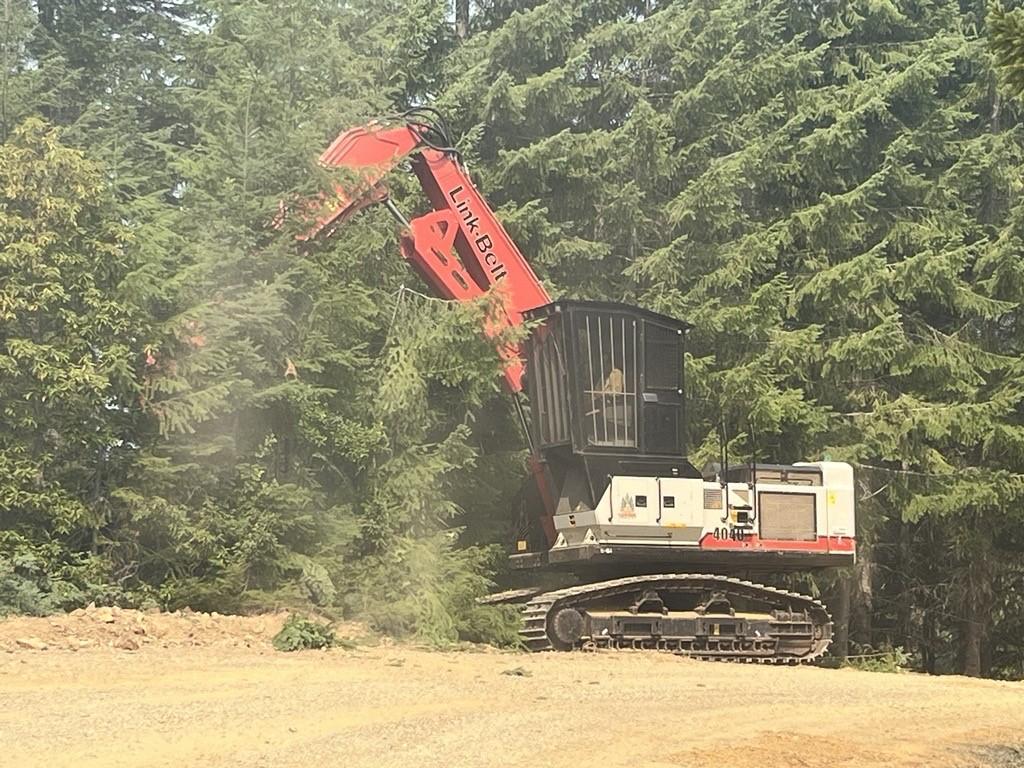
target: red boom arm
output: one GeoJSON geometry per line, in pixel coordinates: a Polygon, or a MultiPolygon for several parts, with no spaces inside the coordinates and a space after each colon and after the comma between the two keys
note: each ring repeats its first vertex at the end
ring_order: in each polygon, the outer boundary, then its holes
{"type": "MultiPolygon", "coordinates": [[[[473,183],[443,128],[432,125],[423,110],[407,114],[401,125],[374,123],[349,130],[338,136],[320,158],[321,165],[353,171],[358,181],[347,188],[337,184],[329,212],[317,219],[305,239],[331,232],[350,216],[372,203],[384,202],[403,225],[400,242],[403,255],[441,298],[468,302],[482,296],[493,287],[498,293],[501,309],[498,317],[489,320],[484,330],[492,338],[510,327],[522,325],[524,312],[551,302],[548,293],[473,183]],[[407,222],[390,201],[384,179],[398,164],[408,160],[432,207],[432,211],[407,222]]],[[[552,517],[555,507],[552,485],[539,455],[532,450],[529,463],[546,510],[539,520],[550,545],[556,536],[552,517]]],[[[517,345],[507,344],[498,349],[505,362],[505,379],[514,395],[522,390],[523,365],[517,345]]],[[[519,411],[525,431],[530,434],[524,414],[519,411]]]]}
{"type": "MultiPolygon", "coordinates": [[[[484,329],[491,337],[522,323],[524,311],[549,303],[550,296],[475,186],[443,131],[416,116],[399,125],[372,124],[343,132],[320,157],[321,165],[354,171],[360,180],[349,189],[336,185],[336,205],[318,220],[307,237],[330,231],[354,213],[375,202],[385,202],[404,225],[400,241],[403,255],[440,297],[466,302],[478,298],[494,287],[499,293],[502,313],[484,329]],[[434,210],[407,223],[390,202],[383,178],[404,160],[408,160],[434,210]]],[[[516,346],[506,346],[499,351],[507,362],[505,375],[512,392],[521,392],[523,367],[516,346]]]]}

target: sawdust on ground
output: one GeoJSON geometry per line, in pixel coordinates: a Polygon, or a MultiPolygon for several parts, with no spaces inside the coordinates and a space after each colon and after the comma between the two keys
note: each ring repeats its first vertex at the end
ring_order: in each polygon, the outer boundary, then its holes
{"type": "Polygon", "coordinates": [[[126,611],[110,622],[84,611],[76,616],[0,621],[0,682],[0,766],[97,768],[184,766],[236,767],[399,766],[461,768],[512,766],[704,767],[903,768],[909,766],[1024,766],[1024,684],[810,668],[779,668],[705,663],[649,653],[521,654],[491,650],[448,652],[384,645],[287,654],[272,651],[268,642],[284,617],[228,617],[191,614],[143,616],[144,635],[133,633],[139,616],[126,611]],[[118,647],[116,641],[127,633],[142,639],[134,651],[118,647]],[[37,651],[16,641],[34,638],[48,645],[37,651]],[[86,647],[70,641],[79,637],[95,641],[86,647]]]}

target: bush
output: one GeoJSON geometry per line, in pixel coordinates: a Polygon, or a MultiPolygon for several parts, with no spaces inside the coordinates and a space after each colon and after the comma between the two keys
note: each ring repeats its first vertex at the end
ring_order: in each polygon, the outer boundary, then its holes
{"type": "Polygon", "coordinates": [[[19,551],[10,556],[0,555],[0,616],[11,614],[42,616],[83,604],[88,601],[78,583],[83,575],[88,575],[88,568],[80,564],[78,568],[65,566],[62,570],[77,578],[73,581],[61,578],[61,573],[50,574],[46,561],[28,551],[19,551]]]}
{"type": "Polygon", "coordinates": [[[332,647],[338,644],[334,631],[329,625],[319,623],[293,614],[287,619],[282,628],[274,637],[272,641],[273,647],[277,650],[287,652],[308,649],[323,649],[332,647]]]}
{"type": "Polygon", "coordinates": [[[404,538],[385,555],[366,558],[351,568],[345,581],[359,586],[345,596],[345,608],[348,614],[369,624],[373,629],[397,638],[411,638],[418,642],[444,648],[464,641],[510,647],[518,646],[519,609],[515,606],[479,605],[476,600],[494,587],[486,574],[492,570],[497,549],[473,547],[458,549],[449,534],[443,533],[429,537],[404,538]]]}
{"type": "Polygon", "coordinates": [[[4,561],[0,560],[0,617],[10,614],[20,614],[38,616],[48,615],[56,609],[49,595],[39,588],[38,583],[33,579],[27,578],[15,572],[4,561]]]}
{"type": "Polygon", "coordinates": [[[858,653],[847,658],[844,665],[864,671],[893,673],[905,671],[911,656],[900,647],[884,646],[876,651],[869,646],[857,648],[858,653]]]}

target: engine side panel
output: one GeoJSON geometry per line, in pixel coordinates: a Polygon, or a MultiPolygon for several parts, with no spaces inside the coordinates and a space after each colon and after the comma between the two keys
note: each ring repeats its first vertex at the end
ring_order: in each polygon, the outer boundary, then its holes
{"type": "Polygon", "coordinates": [[[815,468],[821,479],[812,484],[803,476],[798,481],[740,482],[721,483],[691,478],[612,476],[593,510],[582,508],[554,517],[557,539],[544,560],[552,564],[597,561],[643,562],[650,564],[701,564],[723,568],[769,568],[779,570],[845,565],[854,561],[855,550],[853,469],[846,463],[819,462],[793,466],[815,468]]]}

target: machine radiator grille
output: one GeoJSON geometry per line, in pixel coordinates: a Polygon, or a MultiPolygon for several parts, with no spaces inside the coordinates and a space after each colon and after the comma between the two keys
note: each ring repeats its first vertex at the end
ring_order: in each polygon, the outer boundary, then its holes
{"type": "Polygon", "coordinates": [[[758,510],[760,521],[760,537],[768,539],[814,541],[817,537],[816,526],[816,497],[812,494],[769,492],[759,492],[758,497],[758,510]]]}

